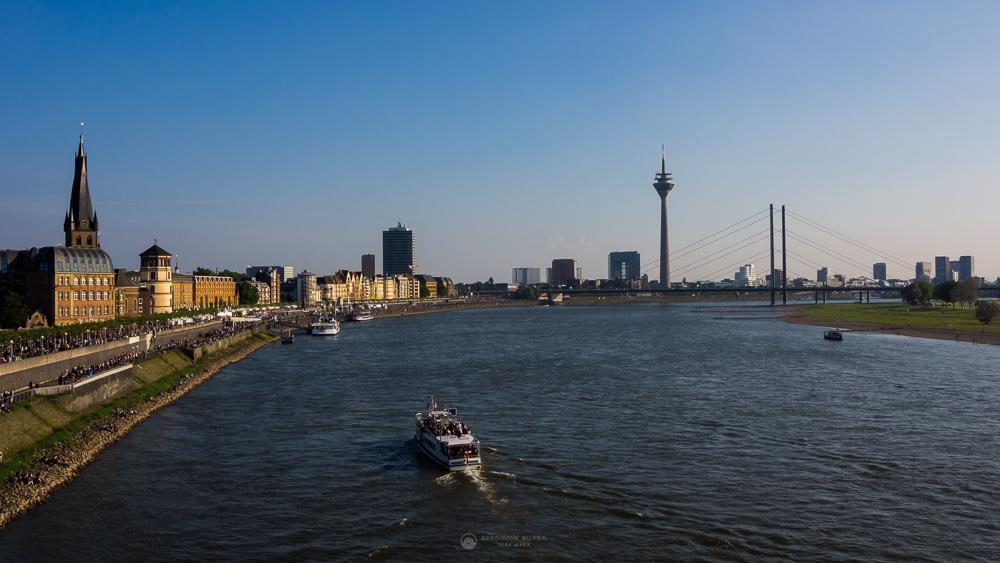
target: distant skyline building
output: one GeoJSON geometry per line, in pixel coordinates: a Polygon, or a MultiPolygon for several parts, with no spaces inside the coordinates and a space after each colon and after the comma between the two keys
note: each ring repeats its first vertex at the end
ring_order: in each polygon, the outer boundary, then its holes
{"type": "Polygon", "coordinates": [[[277,270],[280,279],[279,284],[297,279],[294,273],[294,268],[291,266],[247,266],[245,272],[248,277],[255,279],[258,273],[267,271],[272,269],[277,270]]]}
{"type": "Polygon", "coordinates": [[[742,287],[755,286],[756,282],[755,269],[753,264],[747,264],[740,267],[735,276],[735,281],[737,285],[742,287]]]}
{"type": "Polygon", "coordinates": [[[975,276],[974,256],[961,256],[959,260],[959,280],[971,279],[975,276]]]}
{"type": "Polygon", "coordinates": [[[578,279],[578,273],[575,259],[554,259],[552,262],[552,279],[551,283],[554,285],[566,285],[572,279],[578,279]]]}
{"type": "Polygon", "coordinates": [[[934,283],[936,284],[951,279],[951,269],[949,256],[937,256],[935,259],[935,272],[934,283]]]}
{"type": "Polygon", "coordinates": [[[375,265],[376,262],[374,254],[364,254],[361,261],[362,263],[362,276],[366,278],[374,278],[376,274],[375,265]]]}
{"type": "MultiPolygon", "coordinates": [[[[785,283],[785,278],[782,269],[775,268],[774,270],[773,279],[775,280],[773,286],[775,288],[783,288],[785,283]]],[[[765,279],[768,286],[771,286],[772,282],[772,275],[768,274],[765,279]]]]}
{"type": "Polygon", "coordinates": [[[932,271],[932,263],[928,261],[924,261],[920,262],[917,262],[915,268],[915,281],[922,281],[927,282],[931,281],[932,271]]]}
{"type": "Polygon", "coordinates": [[[886,267],[886,263],[875,263],[873,266],[873,279],[883,281],[887,280],[886,267]]]}
{"type": "Polygon", "coordinates": [[[638,279],[640,276],[640,255],[638,251],[616,251],[609,254],[608,263],[608,279],[638,279]]]}
{"type": "Polygon", "coordinates": [[[540,268],[535,268],[526,267],[522,268],[512,268],[512,282],[515,286],[521,284],[532,285],[541,283],[540,274],[540,268]]]}
{"type": "Polygon", "coordinates": [[[402,275],[409,275],[411,271],[410,266],[416,265],[415,256],[415,236],[413,231],[400,222],[397,227],[393,227],[383,232],[383,274],[387,276],[402,275]]]}
{"type": "Polygon", "coordinates": [[[317,278],[316,274],[307,271],[303,271],[296,277],[297,287],[297,295],[298,299],[302,304],[302,308],[311,308],[316,306],[321,297],[318,291],[317,278]]]}
{"type": "Polygon", "coordinates": [[[817,271],[817,281],[824,284],[828,284],[829,280],[829,268],[825,267],[817,271]]]}
{"type": "Polygon", "coordinates": [[[669,250],[668,231],[667,197],[675,185],[673,181],[670,173],[665,170],[665,146],[660,148],[663,152],[661,156],[661,172],[657,174],[653,185],[657,192],[661,200],[660,256],[659,258],[660,272],[659,282],[661,288],[670,288],[669,250]]]}

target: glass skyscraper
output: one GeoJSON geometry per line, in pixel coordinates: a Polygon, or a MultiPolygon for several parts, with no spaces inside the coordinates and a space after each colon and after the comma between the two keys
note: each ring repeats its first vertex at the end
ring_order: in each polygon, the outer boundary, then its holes
{"type": "Polygon", "coordinates": [[[384,276],[407,275],[411,273],[410,266],[416,265],[415,258],[415,241],[414,232],[401,222],[397,226],[383,231],[383,272],[384,276]]]}

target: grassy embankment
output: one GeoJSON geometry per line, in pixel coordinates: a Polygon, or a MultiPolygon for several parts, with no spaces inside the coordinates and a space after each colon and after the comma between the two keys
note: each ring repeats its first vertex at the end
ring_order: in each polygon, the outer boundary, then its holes
{"type": "MultiPolygon", "coordinates": [[[[193,363],[182,353],[176,350],[135,363],[133,370],[133,378],[140,388],[123,397],[115,399],[81,413],[70,411],[58,406],[51,396],[37,396],[16,404],[10,412],[0,418],[0,449],[3,453],[3,462],[0,466],[0,483],[6,483],[14,473],[27,470],[33,459],[41,452],[61,442],[73,444],[74,434],[92,422],[111,416],[119,407],[127,411],[135,404],[140,403],[177,385],[180,378],[200,370],[206,361],[221,354],[231,353],[248,345],[248,339],[201,359],[200,363],[193,363]]],[[[257,333],[256,337],[265,340],[271,340],[268,336],[257,333]]]]}
{"type": "Polygon", "coordinates": [[[803,313],[813,318],[831,321],[832,326],[836,321],[869,323],[876,325],[906,326],[947,330],[960,330],[991,333],[1000,333],[1000,323],[983,324],[975,318],[975,310],[949,307],[931,307],[915,306],[901,303],[874,303],[870,304],[852,303],[833,303],[803,306],[803,313]]]}

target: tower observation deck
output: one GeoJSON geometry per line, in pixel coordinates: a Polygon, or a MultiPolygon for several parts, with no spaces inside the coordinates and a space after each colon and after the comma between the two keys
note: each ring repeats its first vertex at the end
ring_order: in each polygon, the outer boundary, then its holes
{"type": "Polygon", "coordinates": [[[670,172],[665,171],[665,147],[664,145],[661,163],[661,172],[656,174],[653,186],[656,190],[661,200],[660,257],[659,263],[660,269],[659,279],[661,288],[669,289],[670,283],[669,250],[667,212],[667,197],[674,186],[674,183],[670,172]]]}

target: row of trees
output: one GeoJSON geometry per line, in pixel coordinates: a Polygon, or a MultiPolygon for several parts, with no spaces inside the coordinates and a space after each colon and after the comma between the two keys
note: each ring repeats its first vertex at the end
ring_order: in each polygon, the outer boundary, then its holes
{"type": "Polygon", "coordinates": [[[1000,315],[1000,302],[979,300],[982,294],[978,279],[972,278],[960,281],[945,281],[935,286],[928,282],[915,282],[901,290],[902,300],[913,305],[930,303],[934,299],[955,305],[957,303],[964,309],[966,305],[974,306],[976,318],[985,324],[989,324],[992,320],[1000,315]]]}
{"type": "Polygon", "coordinates": [[[913,305],[930,303],[934,299],[953,304],[957,303],[964,309],[966,305],[972,307],[979,299],[982,293],[978,279],[974,278],[958,281],[945,281],[935,286],[928,282],[921,281],[912,283],[901,290],[901,296],[904,301],[913,305]]]}

